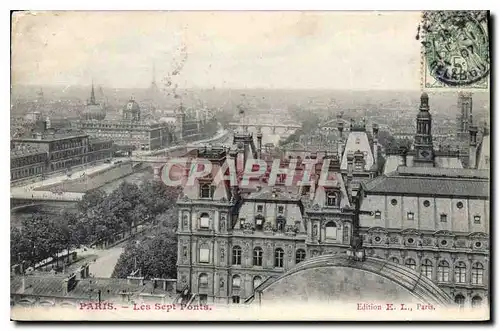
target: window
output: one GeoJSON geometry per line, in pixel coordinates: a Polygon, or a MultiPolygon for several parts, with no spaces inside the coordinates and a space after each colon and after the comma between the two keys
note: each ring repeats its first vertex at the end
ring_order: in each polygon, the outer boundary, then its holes
{"type": "Polygon", "coordinates": [[[426,199],[423,203],[423,204],[425,207],[429,207],[430,206],[430,202],[427,200],[426,199]]]}
{"type": "Polygon", "coordinates": [[[262,278],[259,276],[255,276],[253,280],[253,290],[255,290],[262,282],[262,278]]]}
{"type": "Polygon", "coordinates": [[[263,206],[261,205],[257,205],[257,211],[258,213],[262,213],[263,211],[263,206]]]}
{"type": "Polygon", "coordinates": [[[414,270],[416,270],[416,263],[414,259],[410,258],[406,260],[405,266],[410,268],[414,270]]]}
{"type": "Polygon", "coordinates": [[[410,244],[413,244],[414,243],[414,239],[412,238],[410,238],[406,241],[410,244]]]}
{"type": "Polygon", "coordinates": [[[457,205],[456,203],[457,208],[462,209],[463,208],[463,204],[460,200],[458,203],[457,201],[457,205]]]}
{"type": "Polygon", "coordinates": [[[432,263],[429,259],[425,259],[421,266],[421,274],[430,279],[432,279],[433,264],[432,263]]]}
{"type": "Polygon", "coordinates": [[[200,263],[209,263],[209,248],[204,246],[202,246],[199,251],[200,255],[199,259],[200,263]]]}
{"type": "Polygon", "coordinates": [[[398,258],[394,257],[392,257],[390,261],[394,263],[399,264],[399,262],[398,258]]]}
{"type": "Polygon", "coordinates": [[[258,247],[255,247],[253,251],[253,265],[256,266],[262,266],[263,251],[262,248],[258,247]]]}
{"type": "Polygon", "coordinates": [[[460,262],[457,263],[455,267],[455,282],[458,283],[465,283],[466,281],[466,267],[465,263],[460,261],[460,262]]]}
{"type": "Polygon", "coordinates": [[[199,286],[202,287],[207,287],[208,285],[208,275],[206,273],[202,273],[201,275],[200,273],[199,280],[199,286]]]}
{"type": "Polygon", "coordinates": [[[264,217],[260,215],[258,215],[255,219],[255,221],[256,229],[261,230],[263,226],[264,221],[264,217]]]}
{"type": "Polygon", "coordinates": [[[392,199],[391,202],[392,205],[395,206],[397,205],[397,200],[396,199],[392,199]]]}
{"type": "Polygon", "coordinates": [[[363,164],[359,162],[356,162],[355,165],[355,169],[356,171],[360,171],[363,170],[363,164]]]}
{"type": "Polygon", "coordinates": [[[473,264],[472,269],[472,284],[483,284],[483,280],[484,268],[482,264],[478,262],[477,262],[473,264]]]}
{"type": "Polygon", "coordinates": [[[329,206],[336,206],[337,198],[335,192],[329,191],[326,194],[326,205],[329,206]]]}
{"type": "Polygon", "coordinates": [[[235,265],[241,265],[241,247],[237,246],[236,246],[233,247],[232,256],[232,264],[235,265]]]}
{"type": "Polygon", "coordinates": [[[274,266],[279,268],[283,268],[284,257],[284,253],[283,249],[279,248],[275,250],[275,261],[274,266]]]}
{"type": "Polygon", "coordinates": [[[303,186],[302,191],[302,195],[306,195],[310,193],[310,186],[303,186]]]}
{"type": "Polygon", "coordinates": [[[410,220],[414,220],[414,213],[412,212],[408,212],[407,215],[407,219],[410,220]]]}
{"type": "Polygon", "coordinates": [[[438,273],[437,277],[439,282],[448,282],[449,280],[449,264],[448,262],[443,260],[444,261],[439,262],[438,267],[438,273]]]}
{"type": "Polygon", "coordinates": [[[381,240],[382,239],[378,236],[377,236],[374,238],[375,242],[379,243],[381,240]]]}
{"type": "Polygon", "coordinates": [[[207,184],[202,184],[201,186],[200,193],[200,197],[203,198],[211,198],[212,196],[212,189],[211,185],[207,184]]]}
{"type": "Polygon", "coordinates": [[[296,262],[297,264],[305,260],[306,254],[306,252],[302,249],[298,249],[296,252],[296,262]]]}
{"type": "Polygon", "coordinates": [[[478,242],[475,243],[475,247],[478,248],[480,248],[482,245],[482,243],[478,241],[478,242]]]}
{"type": "Polygon", "coordinates": [[[326,238],[328,239],[332,239],[336,240],[337,238],[337,227],[335,222],[330,222],[326,224],[326,238]]]}
{"type": "Polygon", "coordinates": [[[440,217],[440,221],[443,222],[447,222],[447,214],[441,214],[440,217]]]}
{"type": "Polygon", "coordinates": [[[241,284],[241,279],[239,275],[234,275],[232,279],[232,284],[233,288],[240,288],[241,284]]]}
{"type": "Polygon", "coordinates": [[[209,214],[207,213],[202,213],[200,216],[200,227],[203,228],[208,228],[209,226],[209,214]]]}
{"type": "Polygon", "coordinates": [[[240,297],[238,296],[233,296],[232,299],[233,304],[239,304],[240,302],[240,297]]]}
{"type": "Polygon", "coordinates": [[[278,206],[278,212],[279,214],[283,214],[284,210],[284,207],[282,206],[278,206]]]}
{"type": "Polygon", "coordinates": [[[442,246],[446,246],[448,244],[447,240],[442,240],[441,243],[442,246]]]}
{"type": "Polygon", "coordinates": [[[245,218],[240,218],[240,228],[243,228],[246,220],[245,218]]]}
{"type": "Polygon", "coordinates": [[[463,308],[465,304],[465,297],[463,295],[459,294],[456,297],[455,295],[455,300],[454,300],[457,305],[461,308],[463,308]]]}
{"type": "Polygon", "coordinates": [[[482,304],[482,298],[479,296],[474,296],[472,299],[472,300],[471,304],[472,308],[477,308],[481,306],[482,304]]]}
{"type": "Polygon", "coordinates": [[[480,224],[481,222],[481,217],[479,215],[475,215],[474,218],[474,224],[480,224]]]}
{"type": "Polygon", "coordinates": [[[381,219],[381,211],[377,210],[376,212],[375,210],[374,217],[377,219],[381,219]]]}

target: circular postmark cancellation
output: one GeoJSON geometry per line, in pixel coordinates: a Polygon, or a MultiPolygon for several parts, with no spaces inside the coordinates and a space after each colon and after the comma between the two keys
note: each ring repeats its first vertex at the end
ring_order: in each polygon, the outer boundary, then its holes
{"type": "Polygon", "coordinates": [[[487,32],[486,17],[477,15],[473,12],[457,11],[436,11],[434,12],[425,12],[423,16],[422,28],[423,32],[422,38],[425,60],[429,74],[437,80],[448,86],[467,86],[482,80],[490,74],[489,38],[487,32]]]}

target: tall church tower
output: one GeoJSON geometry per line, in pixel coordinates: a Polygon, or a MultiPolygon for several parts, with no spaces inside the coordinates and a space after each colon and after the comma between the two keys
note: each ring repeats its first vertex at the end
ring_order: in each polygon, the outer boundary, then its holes
{"type": "Polygon", "coordinates": [[[434,154],[432,136],[431,132],[432,126],[432,117],[429,111],[429,96],[424,92],[421,96],[419,111],[417,118],[417,128],[414,143],[415,155],[414,162],[414,166],[419,167],[434,167],[434,154]]]}
{"type": "Polygon", "coordinates": [[[472,120],[472,94],[469,92],[459,92],[458,96],[457,107],[458,111],[457,120],[457,139],[464,142],[468,142],[469,134],[469,128],[473,125],[472,120]]]}

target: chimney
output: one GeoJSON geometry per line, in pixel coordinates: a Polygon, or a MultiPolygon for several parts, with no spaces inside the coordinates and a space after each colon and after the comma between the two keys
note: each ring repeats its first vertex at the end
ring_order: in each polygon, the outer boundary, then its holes
{"type": "Polygon", "coordinates": [[[374,163],[376,167],[378,163],[378,134],[379,130],[378,126],[379,125],[374,123],[372,127],[373,133],[373,151],[374,163]]]}
{"type": "Polygon", "coordinates": [[[72,273],[68,278],[64,279],[63,284],[63,294],[66,295],[72,291],[76,285],[77,281],[76,276],[76,274],[72,273]]]}
{"type": "Polygon", "coordinates": [[[354,154],[351,152],[347,154],[347,169],[348,173],[347,174],[348,179],[351,178],[352,178],[353,172],[353,170],[354,154]]]}
{"type": "Polygon", "coordinates": [[[469,159],[468,163],[469,168],[476,168],[476,164],[477,160],[476,161],[477,149],[477,136],[478,128],[475,126],[470,126],[469,129],[470,138],[469,143],[469,159]]]}
{"type": "Polygon", "coordinates": [[[402,158],[402,166],[406,167],[407,165],[407,151],[406,147],[400,147],[400,150],[402,158]]]}
{"type": "Polygon", "coordinates": [[[262,148],[262,139],[263,135],[260,127],[258,127],[257,136],[257,158],[259,159],[261,158],[262,148]]]}

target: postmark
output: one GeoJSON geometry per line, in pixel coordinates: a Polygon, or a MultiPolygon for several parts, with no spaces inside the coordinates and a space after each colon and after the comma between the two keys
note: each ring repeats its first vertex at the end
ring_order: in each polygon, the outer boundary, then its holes
{"type": "Polygon", "coordinates": [[[419,28],[417,39],[421,41],[422,49],[422,79],[424,88],[478,89],[488,89],[489,85],[490,65],[488,28],[487,23],[487,14],[483,12],[445,11],[429,11],[422,14],[422,22],[419,28]]]}

